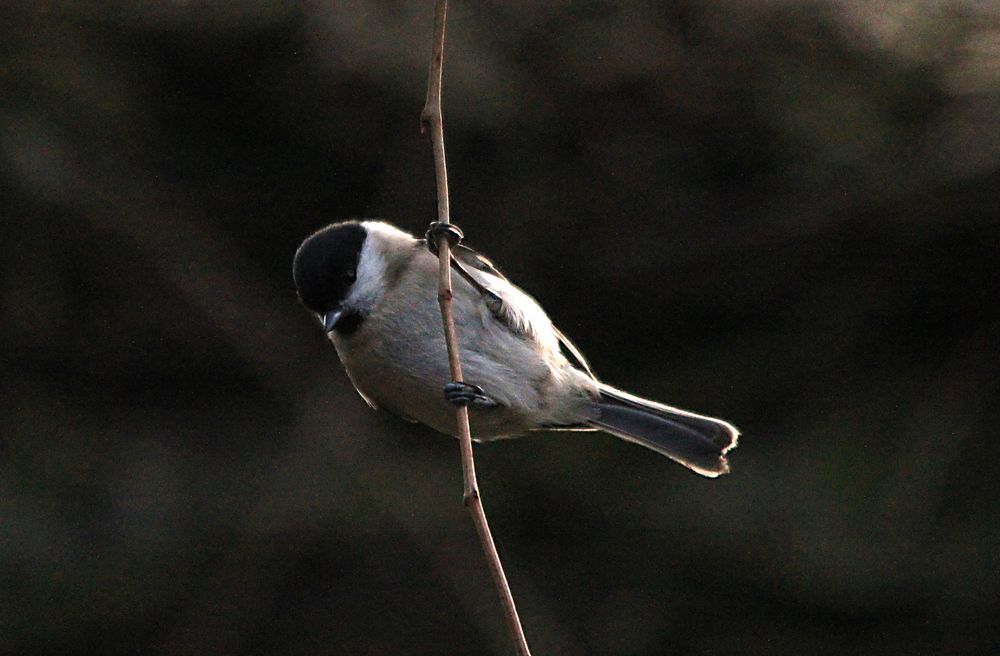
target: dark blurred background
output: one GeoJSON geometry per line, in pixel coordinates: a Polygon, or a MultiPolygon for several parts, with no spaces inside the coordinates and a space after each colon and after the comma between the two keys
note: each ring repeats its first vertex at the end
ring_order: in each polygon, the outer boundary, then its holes
{"type": "MultiPolygon", "coordinates": [[[[1000,483],[997,474],[1000,193],[1000,12],[993,3],[968,1],[822,2],[680,0],[668,3],[453,3],[449,19],[444,106],[454,218],[477,246],[541,301],[607,381],[646,396],[728,418],[745,432],[729,477],[707,481],[649,452],[601,434],[553,434],[484,445],[475,450],[485,502],[535,654],[986,654],[998,645],[1000,483]]],[[[0,652],[7,654],[512,654],[472,524],[462,505],[458,443],[363,406],[314,320],[297,304],[290,274],[292,254],[309,231],[345,217],[380,217],[421,233],[436,209],[430,147],[418,130],[432,26],[428,2],[8,2],[0,12],[0,314],[0,652]]]]}

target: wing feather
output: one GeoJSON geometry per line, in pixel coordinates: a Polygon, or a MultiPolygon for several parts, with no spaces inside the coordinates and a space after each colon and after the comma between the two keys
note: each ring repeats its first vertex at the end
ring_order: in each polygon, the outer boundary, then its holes
{"type": "MultiPolygon", "coordinates": [[[[538,338],[538,334],[529,318],[518,312],[514,304],[503,302],[501,290],[493,289],[479,281],[469,280],[471,273],[462,270],[463,266],[494,277],[513,287],[508,278],[485,256],[470,247],[460,244],[452,249],[452,253],[458,265],[457,269],[484,297],[485,302],[495,317],[516,334],[529,338],[538,338]]],[[[582,353],[560,329],[550,324],[558,343],[577,365],[592,379],[597,380],[589,363],[582,353]]]]}

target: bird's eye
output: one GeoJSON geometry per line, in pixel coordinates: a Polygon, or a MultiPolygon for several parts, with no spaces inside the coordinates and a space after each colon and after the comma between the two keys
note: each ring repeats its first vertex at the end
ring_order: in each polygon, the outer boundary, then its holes
{"type": "Polygon", "coordinates": [[[351,271],[344,274],[343,277],[344,282],[348,284],[353,284],[356,280],[356,272],[351,271]]]}

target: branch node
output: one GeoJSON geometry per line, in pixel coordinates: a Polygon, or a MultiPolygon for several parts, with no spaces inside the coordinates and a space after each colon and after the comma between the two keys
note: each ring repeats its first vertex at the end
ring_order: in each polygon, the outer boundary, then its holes
{"type": "Polygon", "coordinates": [[[479,492],[477,488],[473,488],[465,491],[463,495],[463,503],[465,507],[470,507],[480,499],[479,492]]]}

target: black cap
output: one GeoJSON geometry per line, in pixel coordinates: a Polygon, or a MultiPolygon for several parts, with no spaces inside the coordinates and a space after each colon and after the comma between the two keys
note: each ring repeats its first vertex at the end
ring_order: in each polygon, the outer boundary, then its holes
{"type": "Polygon", "coordinates": [[[359,258],[367,233],[363,224],[356,220],[328,225],[306,239],[296,253],[293,264],[293,276],[299,298],[307,308],[320,315],[332,310],[346,297],[355,279],[359,258]]]}

